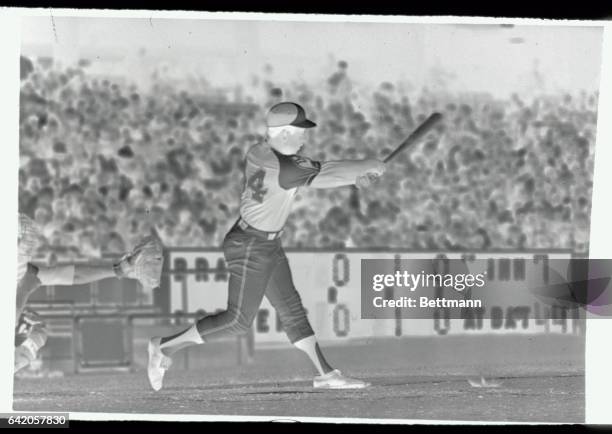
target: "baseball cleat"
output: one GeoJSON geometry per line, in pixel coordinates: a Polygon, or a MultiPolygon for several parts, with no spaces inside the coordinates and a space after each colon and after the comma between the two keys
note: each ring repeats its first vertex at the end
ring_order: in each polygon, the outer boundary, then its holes
{"type": "Polygon", "coordinates": [[[159,391],[162,387],[163,379],[166,370],[171,366],[172,362],[171,358],[162,353],[160,347],[161,337],[154,337],[149,341],[148,348],[148,369],[147,367],[148,378],[151,386],[155,391],[159,391]]]}
{"type": "Polygon", "coordinates": [[[313,388],[334,389],[356,389],[370,387],[370,383],[355,379],[343,376],[339,370],[336,369],[322,376],[316,376],[313,381],[313,388]]]}

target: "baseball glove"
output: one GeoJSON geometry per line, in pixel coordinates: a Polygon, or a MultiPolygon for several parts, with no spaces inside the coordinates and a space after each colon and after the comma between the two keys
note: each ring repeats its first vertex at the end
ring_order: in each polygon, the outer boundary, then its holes
{"type": "Polygon", "coordinates": [[[144,289],[152,289],[160,286],[160,281],[163,263],[163,251],[161,243],[155,236],[146,236],[140,243],[136,245],[132,251],[124,255],[114,267],[118,277],[122,278],[124,277],[136,279],[141,283],[144,289]]]}

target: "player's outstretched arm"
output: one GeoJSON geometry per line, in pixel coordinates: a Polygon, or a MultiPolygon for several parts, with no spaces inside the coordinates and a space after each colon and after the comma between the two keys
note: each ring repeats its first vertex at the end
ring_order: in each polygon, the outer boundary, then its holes
{"type": "Polygon", "coordinates": [[[118,276],[112,264],[108,264],[93,265],[87,264],[75,264],[61,265],[50,267],[39,267],[38,276],[43,286],[58,285],[73,285],[89,283],[118,276]]]}
{"type": "Polygon", "coordinates": [[[96,265],[74,264],[51,266],[48,267],[44,266],[28,264],[28,271],[25,275],[22,282],[17,287],[16,299],[17,317],[19,317],[31,294],[41,286],[68,286],[93,282],[107,278],[117,276],[115,271],[113,265],[96,265]]]}
{"type": "Polygon", "coordinates": [[[163,261],[161,244],[153,236],[145,238],[131,251],[114,263],[95,265],[77,263],[47,267],[38,267],[37,276],[43,286],[60,285],[71,285],[84,284],[115,277],[120,278],[126,277],[139,280],[146,287],[155,288],[159,283],[163,261]]]}
{"type": "Polygon", "coordinates": [[[356,183],[358,178],[369,174],[379,176],[383,174],[385,170],[385,164],[381,161],[373,159],[366,159],[364,160],[350,160],[328,161],[321,163],[320,171],[312,181],[309,186],[316,188],[329,188],[353,185],[356,183]]]}

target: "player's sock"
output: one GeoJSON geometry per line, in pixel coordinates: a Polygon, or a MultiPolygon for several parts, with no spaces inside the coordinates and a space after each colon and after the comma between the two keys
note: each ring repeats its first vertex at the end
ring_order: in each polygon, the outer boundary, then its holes
{"type": "Polygon", "coordinates": [[[204,343],[204,341],[199,333],[195,324],[194,325],[183,331],[175,335],[162,338],[161,341],[160,348],[163,354],[170,356],[179,350],[186,347],[204,343]]]}
{"type": "Polygon", "coordinates": [[[327,373],[332,371],[333,369],[327,362],[323,356],[316,339],[314,335],[310,336],[295,342],[293,344],[295,347],[306,353],[321,376],[327,373]]]}

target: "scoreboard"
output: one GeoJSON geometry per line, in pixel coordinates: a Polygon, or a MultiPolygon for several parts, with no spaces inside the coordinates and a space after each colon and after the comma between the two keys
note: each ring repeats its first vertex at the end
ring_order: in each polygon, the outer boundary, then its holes
{"type": "MultiPolygon", "coordinates": [[[[352,250],[334,251],[302,251],[287,249],[286,253],[292,270],[293,279],[314,330],[320,340],[341,340],[361,338],[490,333],[552,333],[579,334],[584,332],[585,321],[572,313],[561,319],[541,318],[518,319],[513,317],[513,312],[521,312],[521,305],[491,306],[490,315],[477,322],[468,322],[463,319],[447,319],[443,316],[426,319],[361,319],[361,259],[432,259],[436,258],[459,259],[486,259],[497,268],[496,276],[511,288],[514,280],[521,278],[513,267],[521,267],[521,260],[537,261],[545,259],[569,259],[572,255],[571,251],[517,253],[473,252],[469,253],[453,252],[377,252],[352,250]]],[[[171,249],[167,257],[171,271],[170,284],[170,311],[199,312],[204,315],[227,309],[227,282],[229,274],[220,250],[171,249]]],[[[256,343],[288,342],[275,311],[265,297],[253,323],[256,343]]],[[[540,310],[544,306],[529,306],[540,310]]]]}

